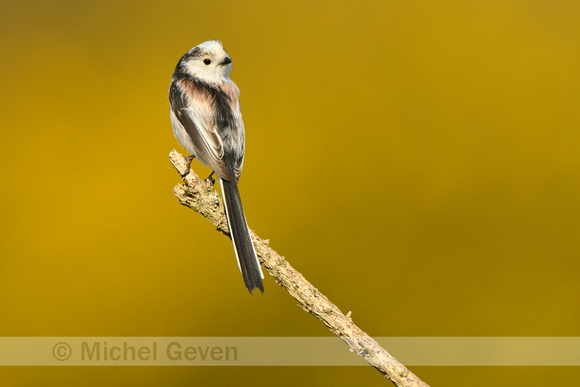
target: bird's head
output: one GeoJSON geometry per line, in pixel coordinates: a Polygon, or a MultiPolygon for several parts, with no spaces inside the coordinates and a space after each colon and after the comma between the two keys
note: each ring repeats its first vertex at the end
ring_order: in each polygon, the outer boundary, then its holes
{"type": "Polygon", "coordinates": [[[206,83],[222,83],[229,79],[229,74],[232,68],[231,64],[232,62],[229,55],[224,49],[222,43],[218,40],[209,40],[189,50],[181,59],[178,65],[181,71],[206,83]]]}

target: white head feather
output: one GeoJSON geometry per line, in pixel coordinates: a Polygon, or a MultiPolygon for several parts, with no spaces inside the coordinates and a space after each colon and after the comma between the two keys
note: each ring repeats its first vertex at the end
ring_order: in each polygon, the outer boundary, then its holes
{"type": "Polygon", "coordinates": [[[228,54],[224,49],[222,43],[218,40],[211,40],[200,44],[187,52],[181,59],[182,65],[185,71],[190,75],[208,83],[223,83],[229,80],[229,74],[232,68],[231,60],[228,54]]]}

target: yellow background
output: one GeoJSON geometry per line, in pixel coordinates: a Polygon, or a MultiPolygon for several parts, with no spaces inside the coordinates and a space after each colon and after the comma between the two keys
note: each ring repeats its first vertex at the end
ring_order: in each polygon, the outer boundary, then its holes
{"type": "MultiPolygon", "coordinates": [[[[580,3],[576,1],[241,1],[2,1],[0,11],[0,146],[2,215],[0,225],[0,336],[323,336],[329,333],[267,276],[265,295],[248,295],[236,265],[231,243],[200,216],[178,204],[171,190],[180,179],[166,157],[173,147],[183,152],[171,132],[167,91],[175,63],[188,49],[208,39],[220,38],[233,59],[232,78],[240,88],[247,143],[241,190],[249,225],[287,259],[368,333],[375,336],[580,336],[580,133],[580,3]]],[[[318,385],[386,385],[378,373],[368,367],[246,368],[179,367],[125,368],[38,368],[3,368],[1,385],[318,385]]],[[[418,375],[433,386],[546,385],[575,383],[580,376],[578,368],[491,368],[413,367],[418,375]]],[[[194,169],[204,177],[209,171],[194,162],[194,169]]]]}

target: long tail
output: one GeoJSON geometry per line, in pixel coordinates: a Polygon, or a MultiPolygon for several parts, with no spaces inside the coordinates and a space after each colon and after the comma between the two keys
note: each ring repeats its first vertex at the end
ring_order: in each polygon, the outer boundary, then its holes
{"type": "Polygon", "coordinates": [[[224,199],[227,219],[234,248],[239,267],[242,273],[245,284],[251,294],[252,290],[259,289],[263,294],[264,290],[262,280],[264,278],[251,238],[243,210],[237,182],[229,182],[220,178],[220,182],[224,199]]]}

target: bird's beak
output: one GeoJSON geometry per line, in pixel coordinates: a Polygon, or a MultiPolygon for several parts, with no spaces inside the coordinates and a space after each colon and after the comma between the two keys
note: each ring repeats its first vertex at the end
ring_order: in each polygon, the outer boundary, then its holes
{"type": "Polygon", "coordinates": [[[225,65],[230,64],[232,63],[231,59],[228,57],[226,57],[221,63],[221,65],[225,65]]]}

